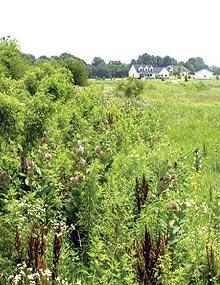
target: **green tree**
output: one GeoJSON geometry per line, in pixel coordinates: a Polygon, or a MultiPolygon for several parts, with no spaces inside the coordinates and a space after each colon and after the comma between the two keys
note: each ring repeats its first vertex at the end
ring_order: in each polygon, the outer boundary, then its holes
{"type": "Polygon", "coordinates": [[[121,63],[121,61],[116,61],[110,60],[108,64],[106,64],[104,60],[98,57],[97,57],[93,59],[92,63],[89,67],[89,76],[92,78],[98,77],[101,78],[112,78],[114,77],[119,78],[126,77],[128,74],[129,69],[129,65],[121,63]]]}
{"type": "Polygon", "coordinates": [[[211,69],[215,76],[216,75],[220,75],[220,67],[214,66],[212,66],[211,69]]]}
{"type": "Polygon", "coordinates": [[[162,57],[158,56],[151,55],[147,53],[145,53],[141,55],[140,54],[137,60],[132,59],[131,64],[137,63],[138,64],[146,64],[156,66],[165,67],[169,65],[175,65],[177,64],[177,60],[174,58],[172,58],[169,56],[162,57]]]}
{"type": "Polygon", "coordinates": [[[108,68],[106,64],[104,63],[102,63],[96,66],[91,65],[89,68],[89,73],[90,77],[94,78],[97,77],[102,78],[106,78],[110,77],[109,74],[108,68]]]}
{"type": "Polygon", "coordinates": [[[71,58],[65,58],[67,59],[63,60],[62,64],[71,72],[73,81],[75,85],[84,86],[87,84],[88,74],[87,69],[85,65],[82,61],[73,59],[71,58]]]}
{"type": "Polygon", "coordinates": [[[102,58],[98,57],[94,57],[92,61],[92,66],[98,67],[96,66],[103,64],[101,65],[105,65],[106,64],[104,60],[102,58]]]}
{"type": "Polygon", "coordinates": [[[177,63],[177,61],[173,58],[172,58],[169,56],[165,56],[162,61],[163,67],[165,67],[171,65],[176,65],[177,63]]]}
{"type": "Polygon", "coordinates": [[[155,65],[155,57],[152,55],[145,53],[141,55],[139,55],[137,62],[139,64],[144,64],[155,65]]]}
{"type": "Polygon", "coordinates": [[[22,53],[22,57],[31,64],[34,64],[36,61],[36,57],[34,55],[30,54],[22,53]]]}
{"type": "Polygon", "coordinates": [[[17,43],[9,38],[1,38],[0,41],[0,74],[4,74],[5,76],[10,77],[13,79],[20,79],[25,73],[28,67],[28,61],[24,59],[18,47],[17,43]]]}
{"type": "Polygon", "coordinates": [[[208,66],[201,57],[197,57],[195,58],[190,58],[185,64],[185,66],[193,72],[197,71],[204,68],[207,69],[208,67],[208,66]]]}

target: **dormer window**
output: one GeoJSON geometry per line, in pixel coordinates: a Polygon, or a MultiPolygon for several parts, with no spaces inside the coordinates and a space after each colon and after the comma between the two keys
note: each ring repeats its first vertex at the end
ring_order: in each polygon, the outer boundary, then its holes
{"type": "Polygon", "coordinates": [[[148,71],[148,67],[147,65],[144,69],[144,71],[148,71]]]}
{"type": "Polygon", "coordinates": [[[139,72],[143,71],[143,67],[140,67],[138,68],[139,72]]]}

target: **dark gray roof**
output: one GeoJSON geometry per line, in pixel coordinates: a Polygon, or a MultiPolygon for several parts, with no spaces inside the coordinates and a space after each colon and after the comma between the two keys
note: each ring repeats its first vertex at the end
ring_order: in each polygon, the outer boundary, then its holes
{"type": "Polygon", "coordinates": [[[157,74],[164,68],[162,67],[155,67],[151,65],[137,64],[133,64],[133,65],[135,69],[138,73],[146,75],[144,74],[157,74]],[[149,71],[144,70],[146,67],[151,68],[153,69],[149,71]],[[139,69],[141,68],[144,69],[140,71],[139,69]]]}
{"type": "Polygon", "coordinates": [[[190,72],[190,70],[186,67],[182,65],[170,65],[165,68],[169,69],[170,67],[175,71],[179,71],[179,69],[183,72],[190,72]]]}
{"type": "Polygon", "coordinates": [[[183,66],[182,67],[182,71],[186,72],[190,72],[190,71],[187,67],[183,66]]]}
{"type": "Polygon", "coordinates": [[[163,68],[164,67],[153,67],[153,73],[159,73],[163,68]]]}

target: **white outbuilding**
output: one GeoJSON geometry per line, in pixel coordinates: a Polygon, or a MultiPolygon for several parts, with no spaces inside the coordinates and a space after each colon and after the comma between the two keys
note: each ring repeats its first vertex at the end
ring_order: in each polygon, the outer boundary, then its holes
{"type": "Polygon", "coordinates": [[[195,79],[211,79],[213,77],[213,73],[210,71],[206,69],[202,69],[200,70],[195,72],[195,79]]]}

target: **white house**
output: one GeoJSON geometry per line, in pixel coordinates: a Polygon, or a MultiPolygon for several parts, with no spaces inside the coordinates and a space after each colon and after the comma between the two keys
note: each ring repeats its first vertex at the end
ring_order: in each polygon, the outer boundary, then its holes
{"type": "Polygon", "coordinates": [[[169,78],[169,72],[166,68],[160,67],[154,67],[150,65],[137,64],[133,64],[130,69],[129,72],[129,77],[132,77],[144,79],[165,78],[169,78]]]}
{"type": "Polygon", "coordinates": [[[196,72],[195,71],[195,75],[194,78],[197,79],[211,79],[213,77],[213,73],[206,69],[202,69],[200,70],[196,72]]]}
{"type": "Polygon", "coordinates": [[[190,70],[184,66],[182,65],[170,65],[165,68],[169,71],[170,74],[178,74],[184,76],[188,75],[187,76],[190,74],[190,70]]]}
{"type": "Polygon", "coordinates": [[[134,64],[136,65],[133,64],[130,69],[129,72],[129,77],[133,77],[138,78],[140,77],[140,74],[138,69],[138,65],[134,64]]]}

